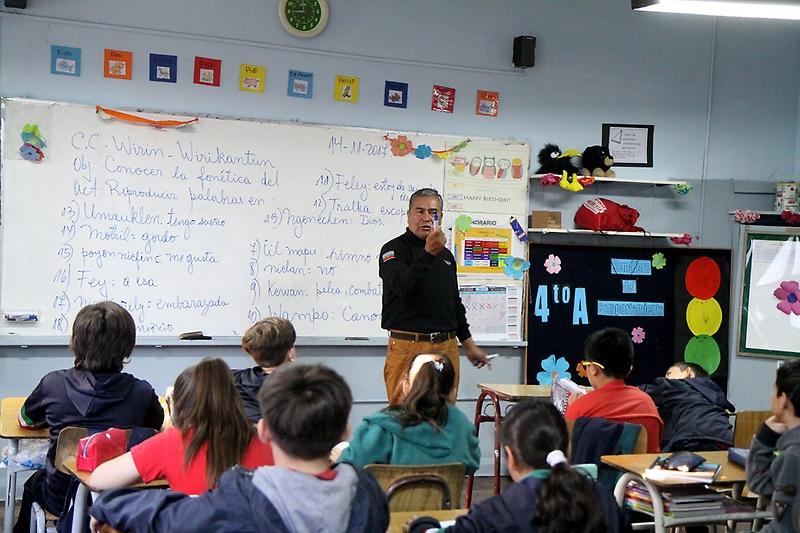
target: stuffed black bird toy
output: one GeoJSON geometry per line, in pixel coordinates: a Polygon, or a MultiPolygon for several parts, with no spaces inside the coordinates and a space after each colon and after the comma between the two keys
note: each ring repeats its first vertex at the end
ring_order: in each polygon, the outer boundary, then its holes
{"type": "Polygon", "coordinates": [[[579,158],[581,154],[576,150],[567,150],[562,152],[558,145],[550,143],[544,146],[538,153],[538,161],[540,166],[536,173],[539,174],[545,174],[552,173],[560,177],[564,171],[570,176],[574,174],[580,174],[580,170],[573,162],[573,158],[579,158]]]}

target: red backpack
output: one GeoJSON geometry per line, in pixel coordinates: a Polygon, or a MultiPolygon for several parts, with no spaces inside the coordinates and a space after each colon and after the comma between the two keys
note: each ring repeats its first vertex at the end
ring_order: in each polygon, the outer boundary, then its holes
{"type": "Polygon", "coordinates": [[[599,231],[611,231],[644,232],[644,229],[635,225],[640,213],[635,209],[627,205],[620,204],[604,198],[595,198],[586,201],[579,207],[573,220],[578,228],[599,231]]]}

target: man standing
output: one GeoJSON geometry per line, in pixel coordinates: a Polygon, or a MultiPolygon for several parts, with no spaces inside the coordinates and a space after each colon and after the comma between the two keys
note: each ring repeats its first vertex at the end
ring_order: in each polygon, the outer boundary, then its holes
{"type": "Polygon", "coordinates": [[[408,226],[404,234],[388,242],[382,247],[379,259],[379,273],[383,283],[382,328],[389,330],[389,341],[384,369],[385,386],[390,405],[397,405],[402,399],[402,382],[415,356],[422,353],[437,352],[445,354],[452,362],[455,372],[455,380],[451,398],[455,402],[459,381],[459,358],[456,338],[461,341],[467,357],[478,369],[489,362],[486,352],[479,348],[471,337],[466,319],[466,313],[459,294],[454,256],[446,247],[446,238],[441,228],[443,200],[435,189],[423,188],[415,192],[409,200],[408,226]]]}

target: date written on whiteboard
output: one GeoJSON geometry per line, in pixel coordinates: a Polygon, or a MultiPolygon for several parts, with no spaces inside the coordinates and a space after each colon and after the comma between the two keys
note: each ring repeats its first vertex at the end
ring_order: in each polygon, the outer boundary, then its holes
{"type": "Polygon", "coordinates": [[[345,153],[355,155],[361,155],[369,157],[386,158],[389,152],[388,144],[384,143],[374,143],[366,142],[355,140],[351,141],[343,136],[332,136],[329,143],[329,149],[333,155],[341,154],[345,153]]]}
{"type": "Polygon", "coordinates": [[[533,314],[538,317],[544,323],[548,322],[551,305],[572,305],[572,325],[589,324],[587,308],[587,302],[586,289],[581,287],[573,289],[568,285],[561,286],[555,284],[550,286],[546,285],[539,285],[536,292],[533,314]]]}

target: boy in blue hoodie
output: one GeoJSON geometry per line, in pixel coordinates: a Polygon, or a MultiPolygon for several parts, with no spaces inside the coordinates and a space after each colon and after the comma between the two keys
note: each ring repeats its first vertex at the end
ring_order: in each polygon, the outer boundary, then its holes
{"type": "Polygon", "coordinates": [[[122,428],[145,427],[157,430],[162,426],[164,415],[157,396],[149,383],[122,372],[123,365],[129,358],[135,345],[136,333],[134,320],[128,312],[116,303],[106,301],[86,306],[80,310],[74,320],[70,347],[75,356],[73,368],[51,372],[44,376],[25,402],[18,416],[21,427],[49,427],[50,442],[45,469],[37,472],[25,483],[19,517],[14,528],[14,533],[29,533],[31,502],[36,501],[52,514],[63,516],[70,493],[72,477],[56,470],[55,464],[56,444],[59,432],[67,426],[85,427],[91,431],[100,431],[113,427],[122,428]]]}
{"type": "Polygon", "coordinates": [[[261,320],[252,325],[245,333],[242,339],[242,347],[253,359],[258,366],[246,369],[233,370],[234,381],[244,404],[245,413],[248,419],[255,424],[261,417],[258,393],[263,383],[268,379],[271,372],[284,363],[294,361],[296,357],[296,351],[295,347],[296,335],[295,329],[289,320],[278,317],[270,317],[261,320]]]}
{"type": "Polygon", "coordinates": [[[698,451],[729,448],[732,444],[733,431],[730,422],[730,415],[736,409],[727,399],[721,388],[713,381],[702,367],[693,363],[679,362],[669,368],[665,377],[656,379],[654,384],[640,386],[653,400],[664,423],[664,429],[661,440],[661,448],[662,452],[685,451],[698,451]]]}
{"type": "Polygon", "coordinates": [[[320,531],[335,533],[369,533],[386,531],[389,523],[388,502],[379,485],[369,474],[348,464],[330,467],[329,454],[335,444],[345,438],[352,399],[348,386],[336,372],[321,365],[289,365],[275,371],[259,393],[262,417],[258,424],[258,433],[261,440],[272,445],[276,465],[249,471],[236,467],[223,474],[216,489],[196,497],[165,491],[139,491],[128,489],[104,492],[92,507],[92,532],[99,532],[106,524],[120,531],[139,533],[149,532],[190,533],[212,531],[216,533],[320,531]]]}

